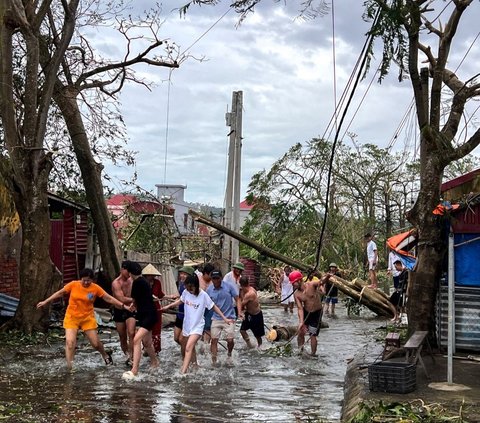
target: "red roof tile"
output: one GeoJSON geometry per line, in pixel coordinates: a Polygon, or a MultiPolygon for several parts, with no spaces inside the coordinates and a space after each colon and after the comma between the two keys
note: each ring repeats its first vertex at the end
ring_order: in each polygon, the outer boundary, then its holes
{"type": "Polygon", "coordinates": [[[109,205],[113,206],[124,205],[128,205],[132,203],[137,201],[137,200],[136,196],[127,194],[116,194],[106,200],[106,204],[109,205]]]}

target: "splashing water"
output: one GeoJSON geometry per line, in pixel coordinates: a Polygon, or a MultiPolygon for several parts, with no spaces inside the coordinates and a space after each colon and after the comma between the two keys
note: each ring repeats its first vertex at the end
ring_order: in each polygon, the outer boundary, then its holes
{"type": "MultiPolygon", "coordinates": [[[[115,331],[101,334],[106,348],[113,350],[114,366],[105,366],[99,354],[92,350],[87,341],[80,335],[73,373],[66,372],[62,344],[25,351],[0,351],[2,370],[0,374],[0,420],[15,422],[170,422],[288,422],[292,421],[339,422],[343,395],[344,377],[348,359],[352,358],[371,336],[372,329],[379,325],[379,320],[371,318],[348,318],[340,307],[338,319],[326,319],[331,327],[320,331],[317,358],[298,354],[296,339],[292,343],[292,356],[269,354],[273,345],[265,341],[261,349],[248,350],[237,329],[233,362],[228,362],[225,349],[219,346],[219,364],[213,368],[208,346],[200,341],[197,345],[199,368],[185,375],[179,373],[181,362],[179,346],[173,342],[173,330],[169,328],[163,330],[159,369],[148,369],[148,359],[142,359],[139,377],[133,381],[122,380],[122,373],[127,370],[115,331]]],[[[297,325],[297,314],[284,313],[282,308],[263,306],[266,325],[297,325]]]]}

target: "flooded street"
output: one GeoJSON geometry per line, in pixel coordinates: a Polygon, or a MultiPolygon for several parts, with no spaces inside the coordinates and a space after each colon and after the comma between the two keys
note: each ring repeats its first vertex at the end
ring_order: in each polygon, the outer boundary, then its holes
{"type": "MultiPolygon", "coordinates": [[[[114,367],[106,367],[98,354],[92,351],[81,335],[73,372],[69,374],[65,369],[63,344],[56,344],[49,348],[44,346],[22,351],[2,350],[0,357],[2,368],[0,375],[0,421],[23,422],[203,422],[293,422],[297,421],[326,422],[338,422],[340,418],[344,378],[347,363],[365,344],[373,329],[382,325],[385,321],[371,317],[347,317],[342,304],[338,306],[338,319],[324,319],[331,327],[320,331],[318,358],[298,355],[296,340],[292,342],[293,356],[273,356],[267,352],[275,345],[265,341],[262,350],[247,350],[237,328],[237,334],[233,363],[226,363],[226,351],[219,347],[219,367],[212,368],[209,352],[198,352],[200,369],[184,376],[180,375],[180,349],[173,341],[173,329],[169,328],[163,330],[159,369],[148,369],[147,359],[143,359],[140,379],[135,381],[122,381],[122,374],[126,369],[115,331],[101,334],[107,348],[113,349],[114,367]]],[[[297,324],[297,313],[287,314],[281,308],[263,306],[266,326],[279,325],[289,326],[297,324]]]]}

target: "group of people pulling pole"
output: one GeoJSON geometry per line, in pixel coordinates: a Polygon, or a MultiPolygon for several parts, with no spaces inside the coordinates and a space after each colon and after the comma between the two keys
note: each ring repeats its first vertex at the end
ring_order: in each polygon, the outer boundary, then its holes
{"type": "MultiPolygon", "coordinates": [[[[257,347],[262,346],[262,338],[265,334],[265,324],[256,289],[250,286],[247,277],[243,275],[244,267],[243,263],[235,263],[225,276],[210,263],[204,265],[201,272],[187,266],[180,268],[178,274],[178,295],[166,295],[163,291],[159,271],[149,263],[144,269],[134,261],[123,261],[119,275],[112,283],[112,296],[93,281],[95,275],[91,269],[83,269],[80,273],[80,280],[72,281],[36,305],[38,309],[57,299],[70,295],[63,323],[66,340],[65,351],[67,368],[72,369],[75,352],[78,331],[82,330],[92,346],[100,353],[107,365],[113,364],[111,353],[106,351],[97,333],[97,323],[94,313],[94,302],[99,297],[113,306],[113,317],[119,336],[121,349],[125,355],[125,364],[131,368],[122,375],[126,379],[134,379],[138,374],[142,354],[149,357],[151,367],[159,366],[158,354],[161,350],[162,313],[172,308],[177,308],[173,333],[175,342],[179,344],[182,357],[181,373],[186,373],[191,366],[198,366],[195,346],[200,339],[209,346],[213,365],[217,363],[219,342],[223,333],[226,340],[227,360],[231,360],[235,342],[235,320],[241,319],[240,333],[248,348],[255,348],[247,331],[252,331],[257,347]],[[169,304],[162,307],[161,300],[172,300],[169,304]]],[[[306,334],[310,343],[310,355],[316,356],[322,316],[335,317],[335,306],[338,301],[338,289],[330,279],[334,276],[340,276],[337,264],[331,263],[322,278],[304,277],[301,272],[286,265],[278,285],[284,310],[292,312],[296,304],[298,315],[297,337],[299,349],[303,352],[306,334]]],[[[405,304],[406,271],[401,261],[391,254],[389,268],[394,278],[395,291],[390,300],[398,311],[405,304]]],[[[371,235],[366,234],[367,250],[371,288],[376,289],[376,269],[378,254],[371,235]]]]}
{"type": "Polygon", "coordinates": [[[120,339],[120,346],[126,357],[125,364],[132,368],[123,374],[124,379],[134,379],[138,374],[142,352],[150,357],[150,366],[157,367],[159,363],[157,354],[161,351],[160,331],[162,313],[171,308],[178,307],[174,328],[174,339],[181,347],[182,361],[181,372],[186,373],[191,365],[197,366],[195,347],[198,340],[202,338],[210,343],[213,364],[217,362],[219,338],[225,332],[227,340],[227,356],[231,358],[234,346],[234,324],[237,318],[242,319],[241,334],[247,345],[252,347],[247,331],[251,329],[260,347],[265,330],[263,316],[255,289],[250,287],[247,278],[241,275],[245,266],[241,263],[234,264],[233,269],[223,278],[222,273],[209,263],[205,265],[202,272],[198,274],[192,267],[183,267],[179,270],[178,295],[167,295],[163,292],[160,279],[160,273],[151,263],[143,269],[138,263],[131,261],[123,261],[120,274],[112,283],[112,296],[93,281],[95,275],[91,269],[83,269],[80,273],[80,280],[70,282],[44,300],[37,303],[37,308],[41,308],[55,300],[70,295],[63,324],[66,335],[66,357],[67,369],[72,369],[76,346],[78,330],[82,330],[94,349],[99,351],[107,365],[113,364],[111,353],[106,351],[98,335],[94,307],[95,299],[100,298],[114,306],[113,316],[120,339]],[[173,300],[170,304],[163,307],[159,304],[162,299],[173,300]]]}

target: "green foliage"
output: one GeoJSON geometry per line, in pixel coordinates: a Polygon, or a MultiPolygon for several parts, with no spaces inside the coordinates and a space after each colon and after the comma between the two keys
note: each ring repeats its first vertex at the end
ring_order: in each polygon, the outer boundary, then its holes
{"type": "Polygon", "coordinates": [[[474,155],[470,155],[456,161],[451,162],[445,169],[444,174],[444,180],[447,181],[455,178],[461,175],[472,171],[476,169],[480,168],[480,158],[474,155]]]}
{"type": "Polygon", "coordinates": [[[360,314],[362,309],[364,308],[362,304],[359,303],[353,299],[349,297],[345,297],[342,301],[343,301],[347,310],[347,315],[349,316],[353,315],[355,316],[359,316],[360,314]]]}
{"type": "Polygon", "coordinates": [[[381,401],[371,404],[361,403],[359,412],[353,418],[349,420],[349,423],[370,423],[374,422],[383,423],[439,423],[443,422],[458,423],[466,423],[461,416],[456,416],[448,415],[443,407],[439,404],[426,404],[419,400],[406,403],[402,403],[396,402],[385,404],[381,401]]]}
{"type": "MultiPolygon", "coordinates": [[[[342,145],[338,147],[333,170],[329,212],[320,267],[324,268],[331,260],[339,263],[342,269],[361,268],[364,260],[363,235],[370,230],[375,233],[380,247],[393,230],[400,228],[405,222],[404,215],[419,185],[406,164],[407,157],[370,144],[355,148],[342,145]],[[387,207],[390,214],[387,222],[387,207]]],[[[332,146],[330,142],[319,139],[313,139],[304,146],[299,143],[291,147],[289,151],[274,163],[269,171],[264,170],[254,175],[249,186],[247,200],[254,205],[248,220],[242,230],[244,234],[281,253],[309,264],[315,264],[315,255],[320,229],[324,217],[328,160],[332,146]]],[[[262,259],[257,253],[243,246],[240,254],[262,259]]]]}
{"type": "Polygon", "coordinates": [[[53,342],[57,341],[62,338],[64,338],[63,330],[57,329],[52,329],[45,333],[43,332],[35,332],[31,334],[27,334],[23,332],[16,330],[6,331],[0,332],[0,345],[14,347],[25,347],[30,346],[47,344],[49,345],[53,342]]]}
{"type": "Polygon", "coordinates": [[[289,357],[293,355],[293,348],[290,342],[287,343],[282,345],[277,345],[268,349],[263,352],[263,354],[274,357],[289,357]]]}
{"type": "MultiPolygon", "coordinates": [[[[411,13],[419,13],[415,2],[405,2],[401,0],[392,0],[384,2],[389,7],[384,7],[380,6],[378,1],[374,0],[367,0],[365,3],[366,7],[363,20],[372,21],[372,26],[369,32],[373,37],[374,40],[378,38],[383,41],[382,57],[379,72],[379,78],[380,82],[389,72],[392,61],[399,67],[399,81],[403,80],[408,74],[408,37],[403,26],[405,24],[413,25],[414,20],[411,19],[411,13]],[[404,3],[409,3],[409,7],[404,3]]],[[[367,70],[373,57],[374,43],[372,42],[368,55],[367,70]]]]}
{"type": "Polygon", "coordinates": [[[122,249],[144,253],[154,254],[165,251],[170,251],[170,242],[171,237],[170,232],[173,231],[171,219],[165,217],[161,211],[148,213],[143,213],[135,210],[134,207],[128,207],[125,212],[125,215],[121,216],[122,221],[126,222],[126,226],[120,228],[120,238],[122,249]]]}

